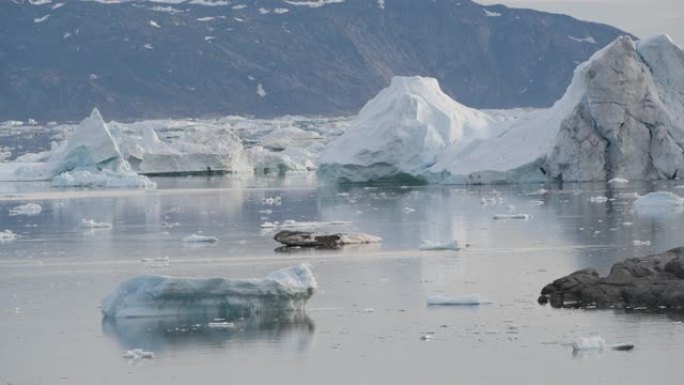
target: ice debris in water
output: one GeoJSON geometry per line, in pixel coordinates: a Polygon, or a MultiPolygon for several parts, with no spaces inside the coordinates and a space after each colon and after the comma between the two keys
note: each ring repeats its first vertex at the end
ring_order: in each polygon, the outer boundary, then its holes
{"type": "Polygon", "coordinates": [[[629,181],[628,179],[616,177],[611,179],[607,182],[608,184],[613,185],[625,184],[629,183],[629,181]]]}
{"type": "Polygon", "coordinates": [[[95,220],[91,219],[82,219],[82,227],[86,229],[109,229],[113,228],[111,223],[103,222],[96,222],[95,220]]]}
{"type": "Polygon", "coordinates": [[[442,250],[451,250],[455,251],[460,249],[460,245],[459,245],[458,241],[454,240],[446,242],[436,242],[428,240],[423,240],[419,248],[421,250],[435,250],[433,251],[442,250]]]}
{"type": "Polygon", "coordinates": [[[110,294],[103,299],[101,305],[102,315],[107,318],[166,317],[177,317],[200,316],[209,319],[233,319],[260,314],[279,314],[288,312],[303,311],[307,301],[313,294],[317,286],[314,276],[307,264],[299,265],[276,271],[260,279],[192,278],[187,278],[147,275],[135,277],[123,282],[110,294]]]}
{"type": "Polygon", "coordinates": [[[660,191],[656,192],[652,192],[646,195],[639,197],[634,203],[634,207],[638,210],[653,208],[662,208],[684,206],[684,198],[682,198],[677,195],[670,192],[660,191]]]}
{"type": "Polygon", "coordinates": [[[183,243],[216,243],[219,241],[217,237],[212,236],[208,236],[199,234],[193,234],[183,238],[183,243]]]}
{"type": "Polygon", "coordinates": [[[150,359],[154,358],[154,353],[152,352],[142,350],[144,349],[136,348],[138,349],[128,350],[123,354],[123,358],[128,359],[134,360],[145,359],[150,359]]]}
{"type": "Polygon", "coordinates": [[[262,200],[263,205],[267,205],[272,206],[270,205],[280,206],[282,203],[282,199],[280,196],[277,196],[273,197],[267,197],[262,200]]]}
{"type": "Polygon", "coordinates": [[[475,294],[471,294],[467,295],[455,296],[435,295],[427,297],[426,301],[428,306],[474,306],[487,304],[491,304],[492,302],[486,299],[482,299],[479,295],[475,294]]]}
{"type": "Polygon", "coordinates": [[[593,203],[604,203],[608,201],[609,200],[607,197],[603,196],[593,196],[589,198],[589,201],[593,203]]]}
{"type": "Polygon", "coordinates": [[[2,231],[0,231],[0,243],[4,243],[11,242],[17,239],[18,235],[7,228],[6,230],[2,231]]]}
{"type": "Polygon", "coordinates": [[[651,242],[650,241],[646,241],[634,240],[633,243],[634,246],[650,246],[651,244],[651,242]]]}
{"type": "Polygon", "coordinates": [[[30,216],[39,214],[42,210],[42,206],[36,203],[28,203],[23,205],[17,206],[9,210],[9,215],[12,216],[21,215],[25,215],[30,216]]]}
{"type": "Polygon", "coordinates": [[[492,218],[496,220],[511,219],[522,219],[527,220],[532,218],[532,215],[520,213],[516,213],[518,214],[495,214],[492,218]]]}

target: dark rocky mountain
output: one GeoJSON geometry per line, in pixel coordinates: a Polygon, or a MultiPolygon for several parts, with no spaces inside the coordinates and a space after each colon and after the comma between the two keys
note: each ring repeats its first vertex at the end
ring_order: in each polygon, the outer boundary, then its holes
{"type": "Polygon", "coordinates": [[[322,0],[318,1],[246,0],[218,1],[205,0],[171,1],[108,1],[0,0],[0,120],[33,118],[40,121],[81,119],[96,105],[107,118],[126,119],[237,114],[268,116],[287,114],[353,114],[371,97],[388,84],[392,75],[423,75],[437,78],[447,94],[467,105],[480,108],[504,108],[520,106],[548,106],[562,95],[577,64],[624,32],[608,26],[579,21],[567,16],[496,6],[485,7],[468,0],[322,0]]]}

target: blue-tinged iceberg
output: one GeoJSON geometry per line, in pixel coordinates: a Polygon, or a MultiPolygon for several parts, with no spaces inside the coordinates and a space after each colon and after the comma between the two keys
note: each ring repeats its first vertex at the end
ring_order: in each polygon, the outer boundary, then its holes
{"type": "Polygon", "coordinates": [[[296,266],[276,271],[260,279],[190,278],[183,278],[149,275],[136,277],[121,283],[115,291],[103,299],[101,305],[102,315],[107,318],[172,317],[185,318],[228,319],[228,320],[260,314],[273,314],[303,311],[305,303],[313,294],[318,285],[308,265],[302,264],[296,266]]]}

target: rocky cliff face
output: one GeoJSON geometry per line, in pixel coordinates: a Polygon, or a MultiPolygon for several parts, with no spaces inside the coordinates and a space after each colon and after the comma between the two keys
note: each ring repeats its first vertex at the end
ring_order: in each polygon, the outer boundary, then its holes
{"type": "Polygon", "coordinates": [[[471,107],[547,106],[562,95],[576,65],[622,33],[611,27],[578,21],[566,16],[495,6],[484,7],[469,0],[387,0],[383,2],[364,0],[291,2],[282,0],[222,1],[210,7],[194,1],[121,1],[108,3],[92,1],[32,1],[14,0],[0,2],[0,120],[34,118],[40,121],[80,119],[96,105],[106,116],[117,119],[237,114],[268,116],[287,114],[353,114],[396,75],[419,75],[435,77],[448,95],[471,107]]]}

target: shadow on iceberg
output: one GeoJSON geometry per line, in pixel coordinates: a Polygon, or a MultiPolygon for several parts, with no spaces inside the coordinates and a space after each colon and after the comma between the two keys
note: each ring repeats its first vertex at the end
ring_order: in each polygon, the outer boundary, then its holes
{"type": "Polygon", "coordinates": [[[138,318],[103,318],[102,329],[104,334],[117,340],[123,349],[133,349],[140,348],[158,353],[166,350],[200,345],[205,346],[222,347],[230,345],[242,345],[253,342],[266,341],[298,351],[306,351],[316,328],[314,322],[303,311],[277,314],[257,315],[246,318],[216,320],[202,316],[138,318]]]}

